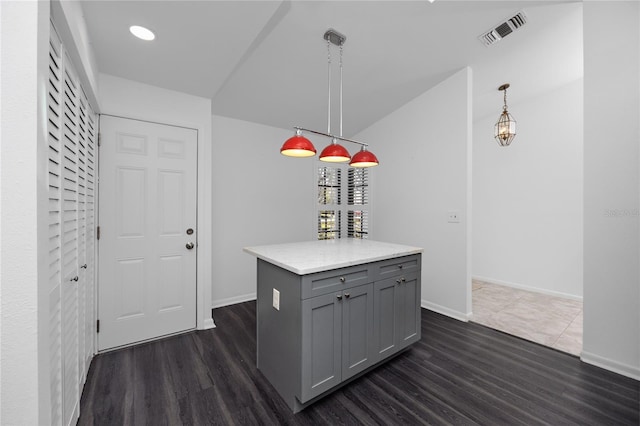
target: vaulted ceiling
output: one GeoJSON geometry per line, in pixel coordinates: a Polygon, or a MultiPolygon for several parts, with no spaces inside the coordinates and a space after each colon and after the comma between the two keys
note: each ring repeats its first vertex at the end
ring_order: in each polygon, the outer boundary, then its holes
{"type": "MultiPolygon", "coordinates": [[[[463,67],[470,66],[473,71],[474,108],[476,116],[500,110],[501,94],[495,89],[504,82],[511,82],[510,104],[574,80],[582,75],[582,19],[580,2],[558,1],[346,1],[112,1],[83,1],[82,7],[100,72],[212,99],[212,113],[284,128],[296,125],[323,130],[327,122],[327,47],[322,35],[330,27],[347,36],[344,51],[344,135],[350,136],[367,127],[463,67]],[[485,47],[477,37],[519,11],[525,11],[528,23],[493,46],[485,47]],[[147,26],[156,33],[156,41],[146,42],[133,38],[127,29],[133,24],[147,26]]],[[[337,119],[338,50],[333,48],[333,117],[337,119]]]]}

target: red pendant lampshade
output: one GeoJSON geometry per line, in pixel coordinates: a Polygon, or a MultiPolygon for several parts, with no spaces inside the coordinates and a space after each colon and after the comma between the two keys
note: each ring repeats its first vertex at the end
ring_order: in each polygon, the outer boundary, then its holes
{"type": "Polygon", "coordinates": [[[316,150],[311,141],[302,135],[300,130],[297,130],[294,136],[285,141],[280,151],[282,155],[293,157],[308,157],[316,155],[316,150]]]}
{"type": "Polygon", "coordinates": [[[348,151],[341,145],[337,144],[337,139],[333,138],[332,143],[323,149],[319,158],[321,161],[330,162],[343,162],[350,161],[351,157],[348,151]]]}
{"type": "Polygon", "coordinates": [[[351,167],[360,167],[358,168],[378,166],[379,162],[375,155],[371,152],[366,149],[366,146],[362,146],[361,150],[352,157],[350,164],[351,167]]]}

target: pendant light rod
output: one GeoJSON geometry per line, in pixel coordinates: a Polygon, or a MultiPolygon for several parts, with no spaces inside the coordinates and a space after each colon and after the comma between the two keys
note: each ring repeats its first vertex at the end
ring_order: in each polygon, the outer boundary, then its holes
{"type": "Polygon", "coordinates": [[[340,108],[340,137],[344,136],[343,135],[343,46],[341,43],[339,47],[340,51],[339,65],[340,73],[340,90],[339,94],[340,100],[339,98],[340,108]]]}
{"type": "Polygon", "coordinates": [[[311,133],[328,137],[330,138],[353,143],[358,144],[362,146],[369,146],[369,144],[342,137],[343,136],[338,136],[327,133],[325,133],[308,129],[296,126],[294,126],[294,129],[311,133]]]}
{"type": "Polygon", "coordinates": [[[328,90],[327,133],[331,134],[331,57],[331,50],[330,45],[333,44],[341,48],[340,68],[340,135],[342,135],[342,46],[346,40],[347,37],[333,29],[329,29],[324,33],[323,37],[327,42],[328,82],[328,90]]]}
{"type": "Polygon", "coordinates": [[[328,107],[327,116],[327,132],[331,134],[331,73],[331,56],[330,39],[326,37],[325,33],[325,37],[327,41],[327,46],[328,78],[328,86],[327,84],[328,92],[328,99],[327,103],[328,107]]]}

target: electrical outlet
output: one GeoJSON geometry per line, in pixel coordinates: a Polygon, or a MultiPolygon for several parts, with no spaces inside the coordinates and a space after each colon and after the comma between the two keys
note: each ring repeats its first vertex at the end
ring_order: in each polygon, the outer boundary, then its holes
{"type": "Polygon", "coordinates": [[[450,211],[448,211],[447,215],[447,219],[448,223],[460,223],[460,215],[461,217],[460,211],[454,210],[450,211]]]}
{"type": "Polygon", "coordinates": [[[280,293],[277,289],[273,288],[273,306],[276,310],[280,310],[280,293]]]}

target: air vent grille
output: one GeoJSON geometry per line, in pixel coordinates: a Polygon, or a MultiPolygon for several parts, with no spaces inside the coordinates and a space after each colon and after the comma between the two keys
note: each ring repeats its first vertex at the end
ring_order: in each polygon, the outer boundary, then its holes
{"type": "Polygon", "coordinates": [[[493,44],[515,31],[519,29],[527,23],[527,18],[522,10],[512,17],[505,20],[504,22],[500,23],[493,28],[485,32],[477,38],[485,45],[488,46],[493,44]]]}

